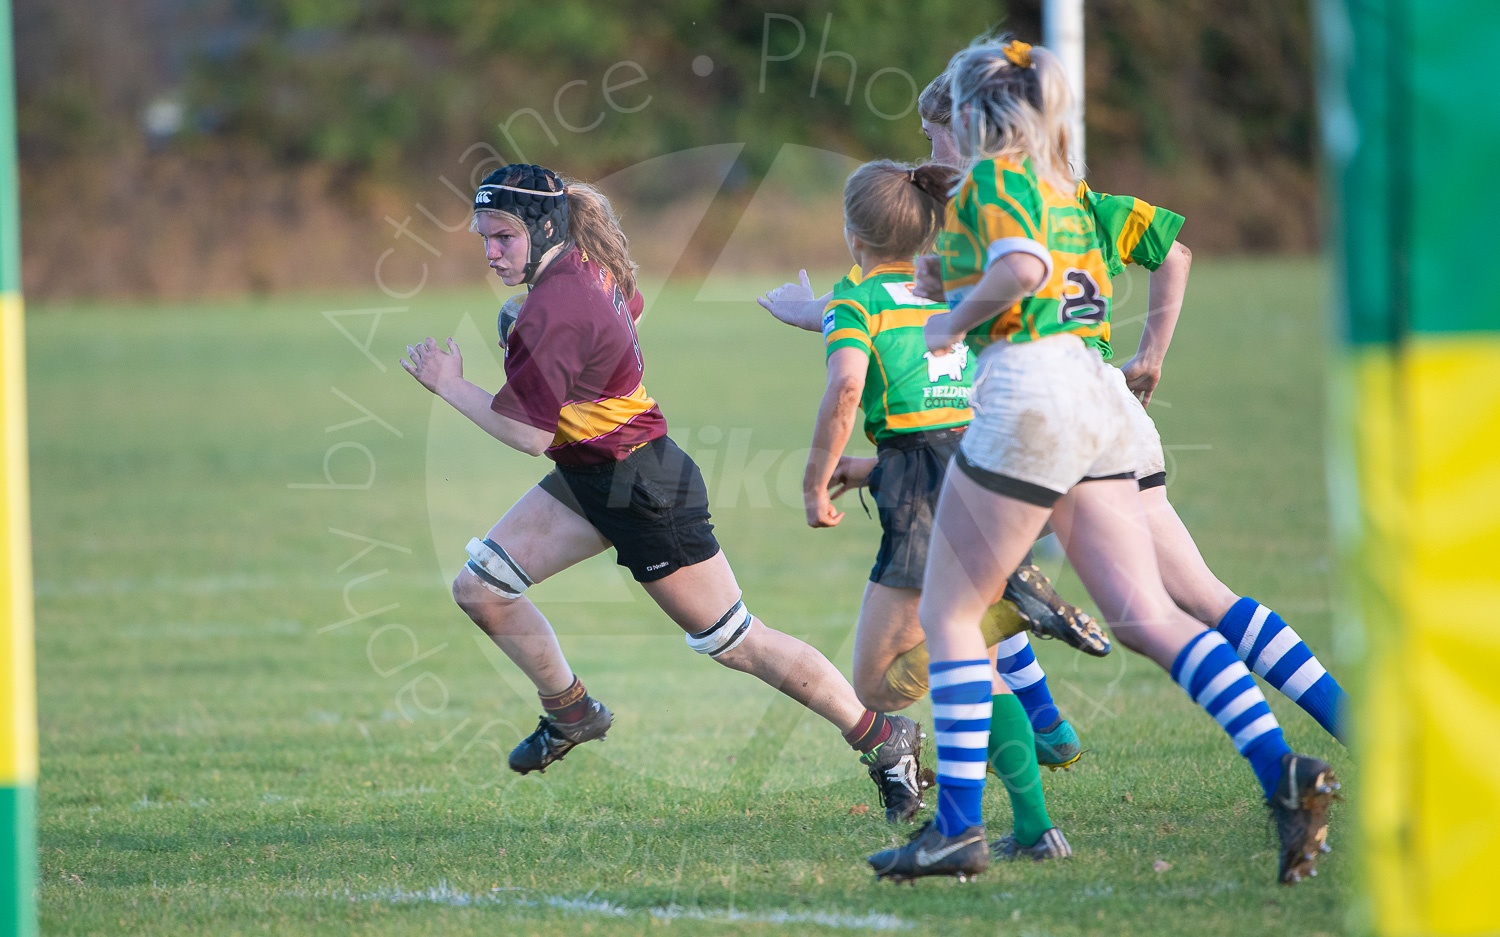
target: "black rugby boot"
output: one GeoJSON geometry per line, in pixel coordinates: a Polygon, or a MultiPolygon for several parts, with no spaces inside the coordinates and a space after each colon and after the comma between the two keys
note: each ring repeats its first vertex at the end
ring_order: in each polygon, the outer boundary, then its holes
{"type": "Polygon", "coordinates": [[[541,716],[537,729],[513,749],[509,756],[509,769],[523,775],[533,771],[542,771],[555,762],[560,760],[577,745],[596,739],[604,739],[612,723],[612,713],[602,704],[590,697],[587,713],[575,722],[560,722],[547,715],[541,716]]]}
{"type": "Polygon", "coordinates": [[[1095,657],[1105,657],[1111,650],[1111,640],[1090,615],[1062,599],[1044,573],[1028,557],[1007,580],[1004,598],[1014,604],[1031,631],[1041,637],[1061,640],[1078,650],[1095,657]]]}
{"type": "Polygon", "coordinates": [[[880,803],[885,808],[887,823],[908,823],[924,805],[921,798],[921,790],[928,785],[922,774],[920,762],[921,746],[924,735],[919,724],[907,717],[899,715],[887,715],[891,733],[887,740],[870,752],[860,756],[877,788],[880,803]]]}
{"type": "Polygon", "coordinates": [[[1328,765],[1317,759],[1289,752],[1283,756],[1277,788],[1274,796],[1268,803],[1280,843],[1278,877],[1280,883],[1290,885],[1317,874],[1313,863],[1332,848],[1327,845],[1327,813],[1341,786],[1328,765]]]}
{"type": "Polygon", "coordinates": [[[953,876],[963,881],[986,870],[989,864],[990,853],[985,841],[985,831],[982,825],[970,826],[954,837],[946,837],[940,832],[935,821],[928,821],[905,845],[877,853],[867,858],[878,880],[888,879],[899,883],[936,875],[953,876]]]}

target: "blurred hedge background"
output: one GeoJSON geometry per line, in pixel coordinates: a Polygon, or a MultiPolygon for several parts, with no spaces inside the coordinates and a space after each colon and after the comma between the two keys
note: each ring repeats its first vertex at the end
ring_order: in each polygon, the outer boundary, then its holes
{"type": "MultiPolygon", "coordinates": [[[[468,234],[443,231],[414,207],[420,204],[451,223],[464,213],[457,196],[490,153],[542,162],[581,178],[598,178],[658,155],[706,144],[743,142],[746,146],[719,199],[748,200],[784,143],[819,147],[858,159],[927,155],[915,113],[884,120],[907,105],[912,91],[894,68],[925,84],[971,36],[995,26],[1039,42],[1040,0],[835,0],[831,2],[669,0],[511,2],[452,0],[14,0],[22,171],[25,288],[34,299],[130,296],[169,298],[370,285],[374,260],[392,245],[401,219],[440,255],[426,251],[431,283],[473,281],[483,272],[468,234]]],[[[1306,252],[1318,242],[1310,29],[1305,5],[1271,0],[1087,0],[1089,180],[1096,189],[1140,195],[1188,215],[1183,239],[1197,251],[1306,252]]],[[[833,191],[815,232],[788,218],[788,235],[814,262],[844,257],[837,227],[824,231],[833,191]]],[[[731,259],[748,268],[781,260],[750,249],[731,259]]],[[[701,246],[686,266],[714,264],[717,251],[701,246]]],[[[647,200],[671,201],[668,189],[647,200]]]]}

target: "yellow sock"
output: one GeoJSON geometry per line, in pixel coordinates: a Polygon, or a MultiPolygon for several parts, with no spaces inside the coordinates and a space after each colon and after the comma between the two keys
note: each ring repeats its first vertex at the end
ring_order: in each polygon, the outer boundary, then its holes
{"type": "MultiPolygon", "coordinates": [[[[929,655],[924,641],[895,658],[885,675],[885,683],[891,691],[914,702],[926,695],[929,689],[928,678],[929,655]]],[[[1002,600],[987,609],[981,621],[981,630],[987,647],[992,647],[1001,641],[1025,630],[1026,623],[1012,603],[1002,600]]]]}
{"type": "Polygon", "coordinates": [[[988,608],[981,620],[981,629],[987,648],[992,647],[1002,641],[1026,630],[1027,622],[1021,616],[1015,605],[1003,599],[988,608]]]}
{"type": "Polygon", "coordinates": [[[928,691],[928,674],[929,658],[925,641],[895,658],[885,674],[885,683],[890,690],[908,700],[915,701],[925,696],[928,691]]]}

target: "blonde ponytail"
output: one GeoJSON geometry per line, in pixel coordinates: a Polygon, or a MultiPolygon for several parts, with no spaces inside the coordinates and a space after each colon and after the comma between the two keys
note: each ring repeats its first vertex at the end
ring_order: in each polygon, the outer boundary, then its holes
{"type": "Polygon", "coordinates": [[[595,187],[587,183],[563,177],[568,203],[568,220],[569,238],[591,259],[607,268],[627,299],[635,294],[637,265],[630,259],[628,239],[621,228],[615,212],[607,197],[595,187]]]}
{"type": "Polygon", "coordinates": [[[946,126],[950,125],[952,118],[951,79],[949,73],[945,71],[932,80],[923,90],[918,97],[917,109],[920,119],[936,125],[946,126]]]}
{"type": "Polygon", "coordinates": [[[1059,58],[1047,48],[1033,47],[1030,51],[1039,82],[1042,102],[1041,112],[1047,137],[1055,142],[1055,154],[1063,174],[1074,187],[1086,174],[1086,166],[1073,162],[1069,155],[1073,152],[1072,124],[1069,118],[1074,106],[1074,96],[1067,80],[1066,72],[1059,58]]]}
{"type": "Polygon", "coordinates": [[[1002,38],[982,38],[954,56],[945,72],[949,75],[954,137],[964,157],[974,161],[1001,156],[1031,159],[1036,174],[1060,192],[1070,194],[1076,189],[1082,169],[1068,163],[1070,138],[1067,122],[1073,100],[1059,59],[1043,47],[1026,47],[1018,53],[1017,46],[1002,38]],[[960,112],[967,112],[967,124],[961,127],[960,112]]]}

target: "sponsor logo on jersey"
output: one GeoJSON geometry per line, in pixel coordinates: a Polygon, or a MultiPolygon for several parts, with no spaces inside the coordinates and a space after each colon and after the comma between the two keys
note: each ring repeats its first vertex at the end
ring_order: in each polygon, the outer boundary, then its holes
{"type": "Polygon", "coordinates": [[[948,406],[950,401],[961,399],[966,403],[971,393],[971,388],[965,385],[941,384],[923,388],[923,399],[939,401],[932,406],[948,406]]]}
{"type": "Polygon", "coordinates": [[[942,379],[961,381],[969,360],[969,349],[963,341],[954,342],[947,354],[935,356],[929,351],[924,354],[927,364],[928,378],[930,384],[942,379]]]}
{"type": "Polygon", "coordinates": [[[830,309],[824,313],[822,320],[822,334],[826,340],[833,330],[833,326],[835,317],[835,310],[830,309]]]}
{"type": "Polygon", "coordinates": [[[1083,254],[1094,248],[1094,227],[1091,219],[1081,209],[1062,206],[1053,206],[1047,212],[1047,246],[1051,249],[1064,252],[1083,254]]]}
{"type": "Polygon", "coordinates": [[[904,283],[889,283],[883,284],[886,290],[898,304],[905,306],[914,305],[937,305],[936,301],[916,296],[912,291],[915,282],[908,282],[904,283]]]}

